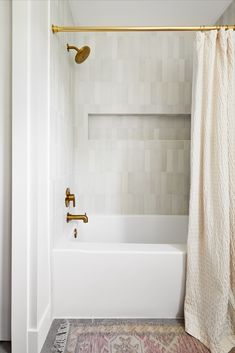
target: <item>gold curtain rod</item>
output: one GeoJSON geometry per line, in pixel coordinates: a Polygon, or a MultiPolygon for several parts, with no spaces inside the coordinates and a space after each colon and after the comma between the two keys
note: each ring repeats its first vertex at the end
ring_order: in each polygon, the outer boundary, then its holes
{"type": "Polygon", "coordinates": [[[235,30],[235,25],[225,25],[205,26],[201,26],[181,27],[177,27],[151,26],[123,26],[77,26],[71,27],[52,25],[52,33],[67,32],[135,32],[158,31],[205,31],[225,29],[227,30],[230,29],[235,30]]]}

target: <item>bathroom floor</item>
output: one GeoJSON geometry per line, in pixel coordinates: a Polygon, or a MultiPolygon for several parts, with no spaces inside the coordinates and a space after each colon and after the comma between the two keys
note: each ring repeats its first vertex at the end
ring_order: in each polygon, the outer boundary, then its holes
{"type": "Polygon", "coordinates": [[[105,319],[103,320],[54,320],[41,353],[139,353],[209,353],[209,350],[197,340],[189,335],[184,330],[184,325],[183,321],[177,320],[119,320],[105,319]]]}
{"type": "Polygon", "coordinates": [[[11,343],[9,342],[4,341],[0,341],[0,353],[11,353],[11,343]]]}

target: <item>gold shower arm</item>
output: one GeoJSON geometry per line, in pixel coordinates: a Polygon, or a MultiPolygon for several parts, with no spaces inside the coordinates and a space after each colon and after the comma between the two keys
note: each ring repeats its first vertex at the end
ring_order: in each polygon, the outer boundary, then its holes
{"type": "Polygon", "coordinates": [[[175,26],[171,27],[157,26],[133,26],[135,27],[129,26],[62,26],[52,25],[52,33],[67,32],[135,32],[158,31],[205,31],[225,29],[227,30],[230,29],[235,30],[235,25],[226,25],[204,26],[179,27],[175,26]]]}

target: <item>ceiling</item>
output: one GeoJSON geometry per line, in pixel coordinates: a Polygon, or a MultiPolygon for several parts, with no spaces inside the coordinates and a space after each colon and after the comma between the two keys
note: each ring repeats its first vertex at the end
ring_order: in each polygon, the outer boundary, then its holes
{"type": "MultiPolygon", "coordinates": [[[[107,25],[146,26],[184,26],[205,25],[214,24],[219,18],[230,4],[233,0],[146,0],[69,0],[74,20],[74,25],[98,25],[96,26],[107,25]]],[[[63,23],[58,25],[72,25],[63,23]]]]}

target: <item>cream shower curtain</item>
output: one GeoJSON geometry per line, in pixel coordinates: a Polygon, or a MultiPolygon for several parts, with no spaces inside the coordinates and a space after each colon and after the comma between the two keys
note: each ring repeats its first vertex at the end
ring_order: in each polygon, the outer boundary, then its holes
{"type": "Polygon", "coordinates": [[[200,340],[214,353],[228,353],[235,345],[235,107],[235,74],[233,32],[222,30],[221,31],[198,32],[196,38],[192,115],[191,172],[188,250],[185,307],[185,326],[187,332],[200,340]]]}

